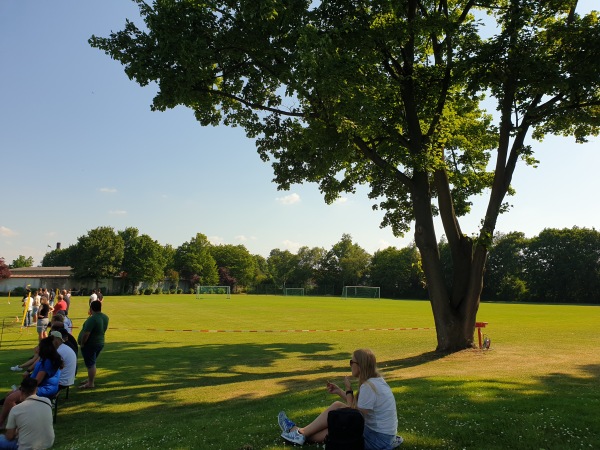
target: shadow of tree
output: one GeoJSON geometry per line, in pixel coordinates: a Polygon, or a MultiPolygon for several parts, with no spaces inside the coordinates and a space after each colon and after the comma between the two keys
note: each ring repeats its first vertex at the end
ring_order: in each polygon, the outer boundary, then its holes
{"type": "MultiPolygon", "coordinates": [[[[314,382],[326,373],[347,372],[346,353],[335,353],[330,343],[217,344],[184,346],[162,345],[159,341],[144,343],[112,342],[99,358],[99,385],[97,390],[71,392],[71,398],[61,405],[56,430],[56,449],[168,448],[177,449],[267,449],[285,449],[275,418],[280,409],[291,411],[294,418],[304,423],[335,399],[314,382]],[[292,355],[307,363],[292,372],[279,363],[292,355]]],[[[583,376],[555,373],[519,382],[494,379],[455,379],[419,378],[387,380],[396,394],[399,416],[399,431],[405,438],[405,449],[483,449],[530,448],[532,442],[543,449],[600,448],[600,432],[597,420],[600,415],[600,365],[593,364],[580,366],[583,376]]],[[[382,363],[388,369],[401,369],[435,361],[443,357],[434,351],[382,363]]]]}

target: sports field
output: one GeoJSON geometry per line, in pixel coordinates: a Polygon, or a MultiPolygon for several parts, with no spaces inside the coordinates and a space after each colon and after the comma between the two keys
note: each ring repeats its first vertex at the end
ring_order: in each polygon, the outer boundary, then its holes
{"type": "MultiPolygon", "coordinates": [[[[354,348],[369,347],[376,353],[381,371],[396,395],[399,415],[399,431],[409,449],[600,449],[600,306],[531,305],[482,303],[477,320],[490,322],[484,332],[493,340],[490,351],[470,350],[443,357],[432,352],[436,344],[430,305],[426,301],[344,300],[337,298],[250,296],[197,300],[194,295],[154,295],[105,298],[103,311],[111,317],[106,346],[98,361],[97,389],[83,391],[72,388],[69,400],[63,401],[58,414],[55,449],[217,449],[230,450],[289,449],[280,437],[275,415],[284,408],[290,417],[303,425],[335,399],[324,390],[327,379],[339,384],[349,372],[348,360],[354,348]]],[[[8,368],[27,359],[38,339],[34,327],[21,332],[13,320],[21,311],[19,299],[0,298],[0,316],[4,321],[0,355],[0,390],[7,392],[21,377],[8,368]]],[[[70,315],[78,328],[87,316],[87,297],[73,297],[70,315]]],[[[86,377],[81,357],[78,380],[86,377]]]]}

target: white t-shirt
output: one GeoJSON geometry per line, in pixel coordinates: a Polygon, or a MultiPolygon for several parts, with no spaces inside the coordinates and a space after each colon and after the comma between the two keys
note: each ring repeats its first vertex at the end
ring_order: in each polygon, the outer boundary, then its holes
{"type": "Polygon", "coordinates": [[[378,377],[367,379],[360,387],[357,405],[357,409],[365,410],[366,414],[364,414],[365,426],[374,431],[389,435],[396,435],[398,423],[395,398],[389,386],[382,377],[378,377]]]}
{"type": "Polygon", "coordinates": [[[77,357],[74,351],[70,347],[65,344],[61,344],[58,348],[57,351],[63,360],[64,366],[60,373],[59,384],[62,386],[69,386],[74,384],[75,380],[76,371],[77,365],[77,357]]]}
{"type": "Polygon", "coordinates": [[[6,425],[7,429],[18,429],[18,446],[19,450],[45,449],[49,448],[53,445],[55,437],[52,421],[52,408],[49,399],[32,395],[22,402],[13,407],[9,413],[6,425]]]}
{"type": "Polygon", "coordinates": [[[92,293],[90,296],[89,300],[89,304],[91,304],[91,302],[98,300],[98,297],[96,293],[92,293]]]}

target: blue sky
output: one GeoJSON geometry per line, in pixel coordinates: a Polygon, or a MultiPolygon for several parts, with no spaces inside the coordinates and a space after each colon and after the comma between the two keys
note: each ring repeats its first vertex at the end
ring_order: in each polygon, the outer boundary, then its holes
{"type": "MultiPolygon", "coordinates": [[[[91,34],[103,36],[123,28],[126,18],[137,19],[137,6],[128,0],[62,0],[58,2],[39,2],[31,0],[1,0],[0,5],[0,175],[5,192],[0,203],[0,255],[9,263],[19,255],[33,256],[37,265],[50,246],[75,244],[78,237],[99,226],[112,226],[118,231],[132,225],[163,244],[180,245],[200,231],[214,243],[244,244],[251,253],[266,256],[273,247],[295,252],[301,246],[330,248],[346,232],[369,253],[388,246],[404,247],[412,241],[411,235],[396,239],[390,229],[379,229],[382,213],[373,211],[364,188],[328,207],[314,184],[296,185],[288,192],[276,190],[271,167],[260,160],[253,144],[240,129],[200,127],[191,111],[181,108],[162,113],[149,111],[155,88],[142,88],[127,78],[121,65],[86,43],[91,34]]],[[[549,138],[542,143],[532,142],[541,165],[537,170],[520,164],[512,182],[518,194],[509,200],[513,210],[499,218],[497,231],[522,231],[531,237],[547,227],[597,227],[600,221],[596,198],[600,187],[598,138],[592,138],[588,144],[577,146],[572,138],[549,138]]],[[[461,220],[464,233],[476,233],[486,204],[478,200],[471,215],[461,220]]],[[[595,0],[580,1],[580,12],[591,10],[595,0]]]]}

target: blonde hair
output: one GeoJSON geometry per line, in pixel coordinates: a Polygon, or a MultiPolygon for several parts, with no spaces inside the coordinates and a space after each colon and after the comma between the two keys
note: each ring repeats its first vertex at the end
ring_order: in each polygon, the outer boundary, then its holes
{"type": "MultiPolygon", "coordinates": [[[[356,394],[353,398],[352,407],[356,408],[356,407],[360,393],[360,386],[369,379],[372,378],[382,377],[376,367],[376,358],[373,352],[369,349],[358,349],[353,352],[353,359],[360,368],[359,375],[359,388],[356,394]]],[[[370,383],[369,383],[372,387],[374,386],[370,383]]]]}

